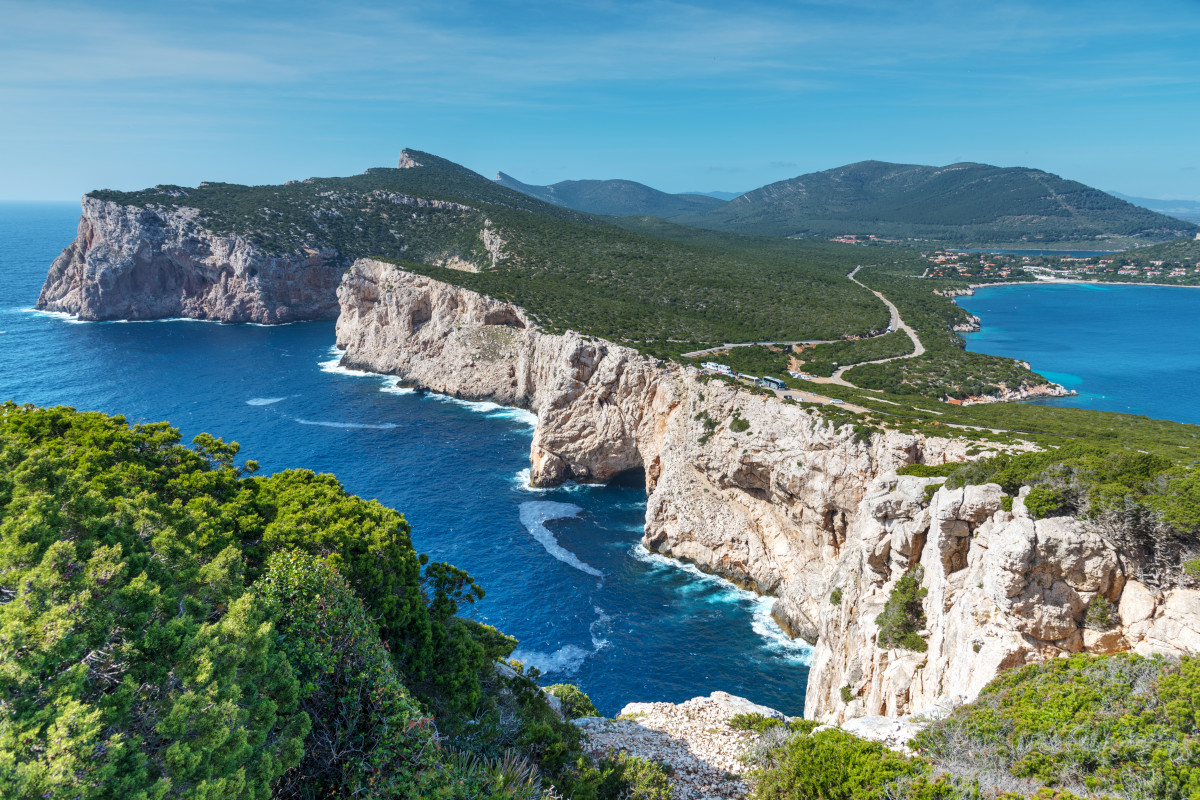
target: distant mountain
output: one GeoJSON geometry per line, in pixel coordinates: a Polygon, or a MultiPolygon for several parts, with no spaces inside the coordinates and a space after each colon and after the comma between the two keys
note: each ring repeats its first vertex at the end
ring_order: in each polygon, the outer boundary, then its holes
{"type": "Polygon", "coordinates": [[[1153,211],[1187,221],[1196,223],[1200,223],[1200,201],[1158,199],[1129,196],[1118,192],[1111,192],[1112,195],[1126,201],[1153,211]]]}
{"type": "Polygon", "coordinates": [[[701,194],[669,194],[637,182],[626,180],[584,180],[564,181],[547,186],[541,186],[526,184],[500,171],[494,181],[501,186],[518,191],[552,204],[588,213],[616,216],[639,216],[648,215],[669,218],[706,211],[725,204],[724,200],[701,194]]]}
{"type": "Polygon", "coordinates": [[[1197,226],[1134,205],[1093,188],[1040,170],[962,163],[939,167],[866,161],[773,183],[745,194],[719,207],[678,217],[676,222],[727,231],[782,236],[830,236],[849,233],[901,238],[924,238],[956,242],[1073,242],[1120,237],[1162,241],[1200,231],[1197,226]]]}
{"type": "Polygon", "coordinates": [[[744,193],[737,192],[717,191],[709,191],[707,192],[699,191],[687,192],[681,194],[688,195],[699,195],[711,197],[725,201],[730,201],[744,193]]]}

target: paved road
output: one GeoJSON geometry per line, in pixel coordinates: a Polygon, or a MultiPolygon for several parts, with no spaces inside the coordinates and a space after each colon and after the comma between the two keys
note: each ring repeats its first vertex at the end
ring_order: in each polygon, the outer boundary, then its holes
{"type": "Polygon", "coordinates": [[[865,364],[873,364],[884,363],[896,360],[916,357],[924,354],[925,349],[915,331],[901,319],[899,312],[896,306],[881,293],[870,289],[853,276],[863,267],[859,264],[847,277],[853,282],[869,290],[887,306],[891,314],[890,327],[904,331],[910,338],[915,348],[911,354],[881,359],[840,367],[828,381],[832,383],[852,388],[857,388],[842,377],[847,370],[865,364]]]}

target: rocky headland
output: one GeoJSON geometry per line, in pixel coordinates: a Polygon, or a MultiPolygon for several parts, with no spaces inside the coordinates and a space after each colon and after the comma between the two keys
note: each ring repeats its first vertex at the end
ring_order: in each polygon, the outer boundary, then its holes
{"type": "Polygon", "coordinates": [[[968,702],[1002,669],[1074,652],[1200,653],[1200,592],[1161,589],[1140,580],[1142,566],[1088,523],[1069,517],[1034,520],[1020,498],[1005,498],[997,485],[936,488],[937,479],[896,476],[899,466],[966,460],[975,442],[886,431],[863,437],[803,407],[705,380],[691,368],[657,362],[623,346],[570,333],[555,336],[541,331],[520,308],[380,262],[361,258],[347,272],[340,287],[337,339],[346,366],[399,376],[410,385],[469,399],[485,399],[532,409],[539,418],[531,449],[531,481],[537,485],[608,480],[624,470],[644,469],[648,498],[644,546],[777,598],[773,614],[786,630],[815,644],[806,698],[806,716],[832,722],[880,714],[897,717],[940,703],[968,702]],[[915,570],[925,591],[927,653],[879,646],[877,618],[899,579],[915,570]],[[1089,627],[1086,611],[1098,596],[1119,610],[1110,628],[1089,627]]]}
{"type": "Polygon", "coordinates": [[[304,319],[334,319],[339,312],[335,292],[343,271],[337,252],[328,246],[301,248],[284,255],[271,255],[242,234],[218,235],[201,223],[197,209],[130,206],[84,196],[76,238],[52,264],[36,305],[39,310],[65,312],[84,320],[149,319],[188,317],[226,322],[280,323],[304,319]]]}

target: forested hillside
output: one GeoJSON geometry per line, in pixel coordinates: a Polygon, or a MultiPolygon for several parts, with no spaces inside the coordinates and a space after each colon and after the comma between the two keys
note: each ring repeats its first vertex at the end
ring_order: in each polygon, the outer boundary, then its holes
{"type": "Polygon", "coordinates": [[[556,205],[594,214],[620,216],[652,215],[668,219],[691,213],[697,213],[724,205],[724,201],[708,195],[690,194],[669,194],[630,180],[569,180],[545,186],[528,185],[500,171],[495,178],[498,184],[556,205]]]}
{"type": "Polygon", "coordinates": [[[658,235],[653,223],[620,228],[603,219],[555,206],[500,186],[460,166],[423,152],[405,151],[419,166],[397,169],[376,169],[348,178],[312,179],[280,186],[204,184],[197,188],[161,187],[134,193],[98,191],[91,196],[124,204],[197,208],[201,223],[215,232],[246,235],[271,252],[282,253],[327,246],[336,248],[344,265],[361,255],[402,260],[412,269],[522,304],[549,330],[574,329],[616,340],[643,343],[670,339],[706,342],[739,341],[749,339],[827,339],[868,332],[886,323],[886,310],[870,293],[844,280],[859,254],[853,247],[819,242],[806,243],[726,237],[698,231],[699,238],[668,240],[658,235]]]}
{"type": "Polygon", "coordinates": [[[1200,230],[1196,225],[1145,209],[1085,185],[1039,170],[964,163],[938,167],[866,161],[770,184],[745,194],[718,208],[678,218],[679,222],[717,229],[767,235],[828,237],[843,234],[871,234],[896,239],[923,238],[959,243],[1064,242],[1087,243],[1121,237],[1161,241],[1200,230]]]}

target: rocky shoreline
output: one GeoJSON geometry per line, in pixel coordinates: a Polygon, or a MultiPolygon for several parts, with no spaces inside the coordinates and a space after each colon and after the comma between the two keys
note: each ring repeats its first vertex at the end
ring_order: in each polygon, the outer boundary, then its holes
{"type": "Polygon", "coordinates": [[[305,248],[283,255],[269,255],[244,235],[215,235],[200,222],[197,209],[128,206],[84,196],[75,240],[53,261],[35,307],[39,310],[68,313],[89,321],[124,319],[136,320],[184,317],[225,322],[283,323],[299,320],[334,319],[339,312],[335,294],[344,269],[336,251],[329,247],[305,248]]]}
{"type": "Polygon", "coordinates": [[[533,410],[539,418],[531,449],[531,477],[538,486],[568,481],[604,481],[627,469],[644,469],[648,497],[644,546],[775,597],[774,616],[789,630],[816,644],[804,705],[806,717],[834,722],[876,715],[899,717],[938,703],[968,701],[1003,668],[1075,652],[1200,652],[1200,609],[1200,592],[1154,590],[1133,580],[1138,565],[1083,521],[1066,518],[1034,520],[1017,497],[1007,511],[998,486],[937,489],[938,480],[896,476],[897,467],[966,460],[975,442],[886,431],[861,441],[850,426],[837,427],[813,411],[702,379],[694,369],[652,361],[627,348],[576,334],[552,335],[540,331],[519,308],[379,262],[362,258],[351,267],[338,291],[342,309],[337,328],[344,365],[399,376],[406,383],[453,395],[517,405],[533,410]],[[928,596],[927,653],[878,647],[876,619],[899,579],[919,566],[928,596]],[[1120,611],[1120,625],[1102,635],[1087,627],[1084,616],[1091,599],[1101,595],[1120,611]]]}

